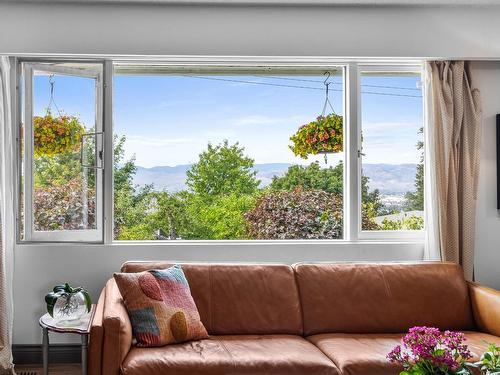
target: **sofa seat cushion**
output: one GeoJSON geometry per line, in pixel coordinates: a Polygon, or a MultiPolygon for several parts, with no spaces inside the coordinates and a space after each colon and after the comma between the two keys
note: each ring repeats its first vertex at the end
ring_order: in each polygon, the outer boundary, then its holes
{"type": "Polygon", "coordinates": [[[340,374],[333,362],[317,348],[302,337],[290,335],[246,335],[242,336],[213,336],[208,339],[154,348],[132,348],[122,365],[121,372],[124,375],[146,374],[150,375],[215,374],[220,375],[229,374],[233,375],[242,374],[327,374],[335,375],[340,374]]]}
{"type": "MultiPolygon", "coordinates": [[[[393,347],[399,344],[404,334],[348,334],[337,333],[333,334],[321,334],[307,337],[310,342],[314,344],[334,362],[343,374],[352,375],[384,375],[399,374],[402,369],[396,365],[391,363],[386,359],[386,355],[391,351],[393,347]]],[[[466,342],[473,356],[473,360],[477,360],[487,346],[486,342],[491,342],[500,345],[500,337],[478,332],[466,331],[466,342]]]]}

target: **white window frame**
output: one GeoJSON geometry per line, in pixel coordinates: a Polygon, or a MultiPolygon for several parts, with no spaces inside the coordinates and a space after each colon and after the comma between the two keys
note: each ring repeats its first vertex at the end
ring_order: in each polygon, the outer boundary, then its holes
{"type": "MultiPolygon", "coordinates": [[[[371,61],[355,60],[349,61],[326,58],[268,58],[194,57],[168,57],[162,60],[138,59],[78,60],[82,62],[97,62],[103,64],[101,92],[101,114],[103,130],[104,167],[102,180],[103,198],[101,203],[102,213],[95,236],[76,239],[80,242],[112,244],[169,244],[173,245],[186,244],[212,244],[216,243],[247,244],[261,242],[268,244],[298,243],[351,243],[362,242],[423,243],[425,231],[361,231],[361,160],[357,151],[361,149],[361,88],[360,83],[361,71],[366,72],[368,68],[375,72],[422,72],[422,60],[408,61],[404,60],[398,61],[391,60],[371,61]],[[112,100],[113,96],[113,77],[116,71],[132,74],[144,74],[152,67],[157,72],[173,66],[184,68],[189,72],[198,67],[204,70],[208,67],[216,69],[218,73],[229,67],[238,68],[242,74],[246,70],[282,68],[295,69],[297,73],[314,70],[320,72],[333,68],[342,68],[344,72],[344,114],[345,118],[344,139],[344,228],[343,239],[319,240],[205,240],[129,241],[114,240],[114,205],[113,168],[114,164],[112,100]]],[[[26,232],[23,242],[56,242],[75,241],[75,237],[71,235],[63,239],[55,233],[51,236],[26,238],[26,232]]],[[[54,62],[51,58],[35,60],[39,63],[54,62]]],[[[60,63],[73,61],[67,57],[55,60],[60,63]]]]}
{"type": "MultiPolygon", "coordinates": [[[[424,230],[374,230],[370,231],[362,229],[362,220],[361,213],[362,207],[361,186],[362,164],[362,142],[361,138],[362,122],[361,109],[362,111],[361,88],[361,75],[364,73],[385,73],[389,74],[394,73],[412,73],[419,74],[423,83],[423,64],[410,64],[374,64],[360,63],[357,67],[357,111],[358,121],[354,124],[350,124],[357,129],[351,129],[357,141],[357,148],[356,152],[357,160],[357,172],[358,178],[357,185],[358,189],[355,193],[357,197],[358,206],[356,211],[358,215],[356,226],[357,226],[357,238],[360,240],[398,240],[407,241],[411,240],[422,241],[425,239],[425,221],[424,224],[424,230]]],[[[424,94],[425,90],[422,90],[422,110],[424,107],[424,94]]],[[[425,133],[425,121],[423,121],[422,125],[425,133]]]]}
{"type": "Polygon", "coordinates": [[[90,243],[103,241],[103,193],[104,189],[103,178],[103,165],[96,157],[97,168],[95,169],[96,205],[96,229],[71,230],[35,231],[34,226],[33,199],[34,195],[33,164],[34,147],[33,138],[33,81],[36,71],[41,71],[45,73],[52,73],[60,75],[89,78],[94,79],[96,83],[95,88],[96,113],[95,124],[95,138],[96,156],[99,149],[105,154],[103,147],[103,137],[97,137],[98,133],[104,135],[103,128],[103,69],[80,69],[66,66],[52,65],[54,63],[63,63],[67,61],[48,61],[38,60],[34,62],[22,62],[22,71],[24,79],[23,96],[20,102],[24,103],[24,110],[19,108],[19,118],[23,119],[25,130],[25,141],[24,145],[25,149],[22,154],[24,167],[24,200],[23,204],[24,210],[23,220],[24,230],[24,242],[86,242],[90,243]]]}

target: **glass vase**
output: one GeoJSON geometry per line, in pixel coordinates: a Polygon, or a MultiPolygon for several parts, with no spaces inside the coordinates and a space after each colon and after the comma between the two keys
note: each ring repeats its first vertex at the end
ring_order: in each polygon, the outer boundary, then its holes
{"type": "Polygon", "coordinates": [[[59,325],[71,326],[79,325],[81,317],[85,315],[87,311],[84,296],[80,291],[76,293],[69,293],[65,295],[58,298],[54,306],[54,311],[53,316],[59,325]]]}

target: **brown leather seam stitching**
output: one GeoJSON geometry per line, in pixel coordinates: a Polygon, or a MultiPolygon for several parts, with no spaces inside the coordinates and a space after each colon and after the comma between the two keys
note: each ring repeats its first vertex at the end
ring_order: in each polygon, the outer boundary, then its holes
{"type": "Polygon", "coordinates": [[[217,338],[218,339],[216,339],[229,356],[231,360],[232,367],[236,370],[237,368],[236,363],[233,356],[224,343],[217,338]]]}
{"type": "Polygon", "coordinates": [[[392,298],[392,292],[391,290],[390,285],[387,281],[385,273],[383,269],[384,268],[379,268],[382,278],[384,284],[387,297],[392,298]]]}
{"type": "Polygon", "coordinates": [[[305,337],[305,329],[304,310],[302,304],[302,296],[301,291],[300,284],[298,280],[298,275],[296,267],[296,264],[292,264],[294,265],[290,266],[292,270],[295,284],[298,298],[298,302],[300,311],[301,325],[300,330],[302,334],[303,337],[305,337]]]}
{"type": "Polygon", "coordinates": [[[210,288],[209,293],[209,312],[210,330],[214,332],[213,317],[213,300],[212,291],[213,287],[212,276],[212,265],[209,265],[208,270],[209,284],[210,288]]]}

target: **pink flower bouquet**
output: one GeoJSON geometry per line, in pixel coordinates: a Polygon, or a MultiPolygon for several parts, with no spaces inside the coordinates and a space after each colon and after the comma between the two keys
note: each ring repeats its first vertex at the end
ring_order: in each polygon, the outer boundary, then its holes
{"type": "Polygon", "coordinates": [[[441,333],[439,329],[430,327],[412,327],[402,340],[402,344],[395,347],[387,356],[388,360],[391,362],[400,364],[404,370],[399,375],[459,375],[472,374],[466,366],[466,361],[471,358],[470,352],[464,343],[465,337],[463,333],[447,331],[441,333]]]}

